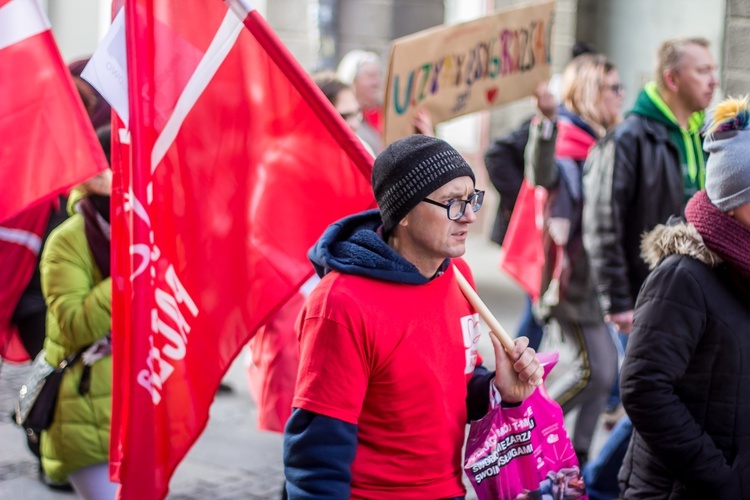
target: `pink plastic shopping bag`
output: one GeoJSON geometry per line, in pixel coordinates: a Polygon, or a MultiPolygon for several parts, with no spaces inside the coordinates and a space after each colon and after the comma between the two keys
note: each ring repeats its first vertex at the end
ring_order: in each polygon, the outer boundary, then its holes
{"type": "MultiPolygon", "coordinates": [[[[502,500],[533,499],[556,500],[588,499],[575,452],[565,429],[562,409],[547,393],[543,384],[517,408],[496,407],[480,420],[471,423],[466,449],[464,468],[480,500],[502,500]]],[[[545,372],[545,378],[558,361],[559,353],[538,353],[545,372]]]]}

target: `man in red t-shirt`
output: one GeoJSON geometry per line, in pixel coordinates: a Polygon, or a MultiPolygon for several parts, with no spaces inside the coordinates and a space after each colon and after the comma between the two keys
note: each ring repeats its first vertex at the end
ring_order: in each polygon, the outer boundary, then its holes
{"type": "Polygon", "coordinates": [[[507,355],[495,341],[496,373],[478,365],[476,346],[479,336],[479,318],[461,292],[455,278],[454,265],[470,279],[470,270],[462,259],[469,225],[475,221],[485,193],[476,189],[472,169],[453,147],[438,138],[414,135],[393,143],[377,158],[373,170],[373,189],[380,208],[348,217],[329,227],[309,255],[322,280],[307,300],[296,325],[302,349],[292,416],[285,429],[284,458],[288,498],[447,499],[463,498],[461,450],[467,421],[480,418],[488,411],[491,393],[507,404],[520,403],[542,382],[542,370],[526,338],[518,338],[513,352],[507,355]]]}

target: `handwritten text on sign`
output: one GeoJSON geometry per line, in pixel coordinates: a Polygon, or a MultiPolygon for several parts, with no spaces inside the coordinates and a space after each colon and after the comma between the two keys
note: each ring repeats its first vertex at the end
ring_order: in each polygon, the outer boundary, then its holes
{"type": "Polygon", "coordinates": [[[428,110],[435,124],[469,113],[503,104],[532,94],[537,83],[549,78],[551,30],[553,25],[554,5],[552,1],[504,11],[462,24],[432,28],[395,41],[391,50],[385,104],[385,144],[414,133],[414,119],[416,111],[422,107],[428,110]]]}

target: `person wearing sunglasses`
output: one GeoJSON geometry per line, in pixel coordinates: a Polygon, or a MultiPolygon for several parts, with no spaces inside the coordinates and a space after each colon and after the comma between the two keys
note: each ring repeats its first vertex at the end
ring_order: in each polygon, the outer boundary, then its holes
{"type": "Polygon", "coordinates": [[[376,159],[372,175],[373,190],[379,209],[352,215],[330,226],[308,254],[322,280],[308,297],[296,324],[300,343],[300,362],[292,415],[285,429],[284,460],[287,498],[432,498],[457,499],[465,496],[461,455],[466,424],[487,414],[491,395],[512,406],[529,396],[541,382],[542,369],[526,338],[517,339],[512,353],[506,354],[495,341],[495,371],[488,371],[478,358],[479,317],[459,289],[454,266],[472,282],[469,266],[463,260],[469,230],[483,204],[484,192],[476,188],[474,172],[460,154],[444,140],[415,134],[390,144],[376,159]]]}
{"type": "MultiPolygon", "coordinates": [[[[291,412],[291,406],[296,376],[299,364],[299,352],[294,326],[295,321],[304,302],[305,296],[301,289],[260,328],[248,343],[247,352],[249,360],[246,370],[249,390],[257,408],[257,425],[259,429],[274,432],[282,432],[291,412]]],[[[329,71],[322,71],[311,75],[312,79],[351,130],[356,134],[362,123],[363,115],[353,89],[338,79],[336,73],[329,71]]],[[[421,108],[415,116],[415,132],[434,136],[430,114],[421,108]]],[[[481,205],[484,193],[473,197],[472,207],[478,210],[481,205]]],[[[376,156],[371,146],[360,137],[361,144],[371,155],[376,156]]],[[[303,289],[312,288],[318,278],[314,275],[303,289]]],[[[462,206],[459,202],[451,210],[455,212],[462,206]]]]}
{"type": "Polygon", "coordinates": [[[555,321],[565,338],[574,346],[577,355],[571,368],[550,386],[549,391],[566,413],[574,409],[578,410],[572,437],[573,446],[582,466],[586,461],[599,416],[604,411],[617,370],[617,349],[608,330],[592,283],[589,263],[583,244],[582,216],[584,201],[582,180],[584,163],[591,147],[612,127],[620,121],[623,95],[618,70],[604,55],[584,54],[573,59],[564,69],[561,85],[562,103],[559,107],[543,83],[536,90],[537,103],[542,119],[533,120],[526,150],[526,177],[532,184],[546,188],[548,195],[544,210],[543,244],[545,253],[545,261],[542,271],[541,296],[535,305],[535,312],[540,321],[555,321]]]}

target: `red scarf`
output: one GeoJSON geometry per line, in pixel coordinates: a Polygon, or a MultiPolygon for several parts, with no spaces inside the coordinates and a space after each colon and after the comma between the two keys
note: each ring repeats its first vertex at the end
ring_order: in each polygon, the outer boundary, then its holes
{"type": "Polygon", "coordinates": [[[558,158],[569,158],[581,162],[585,160],[590,150],[596,143],[596,139],[587,132],[572,122],[562,118],[557,122],[558,133],[555,148],[555,156],[558,158]]]}
{"type": "Polygon", "coordinates": [[[686,219],[693,224],[702,237],[705,244],[708,248],[717,254],[731,266],[736,269],[746,277],[750,279],[750,229],[713,205],[707,195],[705,189],[696,193],[689,201],[685,210],[686,219]]]}

